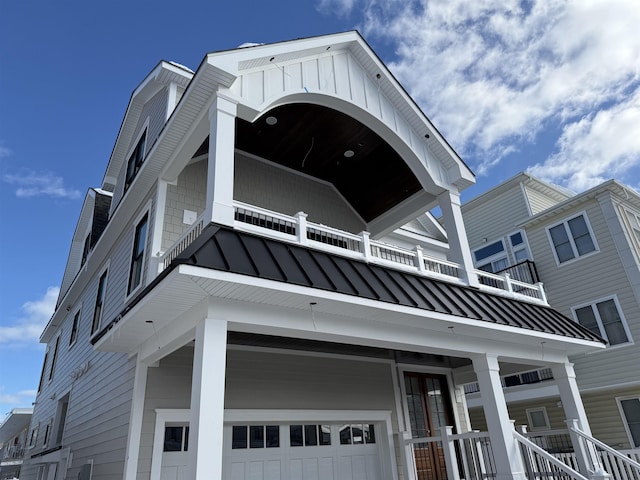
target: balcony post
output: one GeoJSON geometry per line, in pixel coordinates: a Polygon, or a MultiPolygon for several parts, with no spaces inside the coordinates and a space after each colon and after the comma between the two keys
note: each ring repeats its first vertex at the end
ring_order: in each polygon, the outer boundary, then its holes
{"type": "Polygon", "coordinates": [[[440,428],[441,439],[447,472],[447,476],[448,480],[460,480],[454,440],[450,437],[453,435],[453,426],[444,426],[440,428]]]}
{"type": "Polygon", "coordinates": [[[511,282],[511,275],[508,273],[504,273],[504,279],[505,290],[510,293],[513,293],[513,286],[511,282]]]}
{"type": "Polygon", "coordinates": [[[210,221],[220,224],[230,226],[234,225],[233,189],[234,179],[235,121],[237,110],[237,102],[219,93],[210,108],[209,113],[210,126],[206,202],[204,221],[205,225],[210,221]]]}
{"type": "Polygon", "coordinates": [[[298,243],[302,245],[308,245],[307,228],[307,214],[303,212],[298,212],[295,216],[297,224],[297,231],[296,231],[298,243]]]}
{"type": "Polygon", "coordinates": [[[546,294],[542,282],[538,282],[535,284],[540,294],[540,299],[546,304],[548,304],[548,302],[546,294]]]}
{"type": "Polygon", "coordinates": [[[419,272],[423,273],[426,269],[425,268],[423,250],[421,246],[417,245],[416,245],[414,249],[415,253],[416,253],[415,257],[415,261],[416,265],[415,265],[419,272]]]}
{"type": "Polygon", "coordinates": [[[479,287],[479,282],[472,259],[461,211],[461,203],[459,193],[448,190],[438,196],[438,202],[442,211],[444,224],[448,239],[451,260],[461,265],[463,270],[462,275],[467,284],[471,286],[479,287]]]}
{"type": "Polygon", "coordinates": [[[366,261],[370,260],[372,256],[371,251],[370,237],[370,233],[366,231],[361,231],[360,236],[362,239],[361,247],[363,256],[366,261]]]}

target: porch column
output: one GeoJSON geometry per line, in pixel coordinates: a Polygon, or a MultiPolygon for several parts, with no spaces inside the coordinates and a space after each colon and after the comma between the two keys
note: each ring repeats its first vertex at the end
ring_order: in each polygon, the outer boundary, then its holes
{"type": "Polygon", "coordinates": [[[135,480],[137,476],[138,461],[140,448],[141,434],[143,420],[144,404],[146,390],[147,374],[149,366],[144,362],[140,360],[140,354],[136,358],[136,366],[134,380],[129,426],[128,440],[126,450],[126,455],[124,475],[124,480],[135,480]]]}
{"type": "Polygon", "coordinates": [[[222,479],[223,433],[225,381],[227,338],[227,324],[226,320],[205,319],[196,328],[190,413],[189,456],[189,480],[222,479]]]}
{"type": "Polygon", "coordinates": [[[525,480],[525,474],[522,460],[518,444],[514,437],[514,429],[510,419],[500,379],[497,355],[486,355],[472,357],[473,367],[478,379],[484,412],[487,424],[496,467],[496,480],[525,480]]]}
{"type": "Polygon", "coordinates": [[[450,191],[446,191],[438,196],[438,202],[442,211],[444,224],[447,235],[449,245],[450,259],[455,262],[460,264],[463,270],[463,279],[471,286],[480,286],[471,254],[461,211],[460,193],[450,191]]]}
{"type": "MultiPolygon", "coordinates": [[[[587,435],[592,436],[588,420],[576,381],[576,377],[572,362],[552,365],[551,369],[559,390],[561,401],[565,414],[567,420],[568,428],[572,428],[576,419],[578,428],[587,435]]],[[[570,431],[570,435],[581,473],[592,478],[608,478],[599,463],[597,453],[592,449],[590,450],[582,438],[570,431]]]]}
{"type": "Polygon", "coordinates": [[[210,131],[207,182],[207,192],[205,216],[205,225],[208,220],[224,225],[233,226],[234,218],[233,200],[234,166],[235,121],[237,110],[237,103],[219,92],[209,111],[210,131]]]}

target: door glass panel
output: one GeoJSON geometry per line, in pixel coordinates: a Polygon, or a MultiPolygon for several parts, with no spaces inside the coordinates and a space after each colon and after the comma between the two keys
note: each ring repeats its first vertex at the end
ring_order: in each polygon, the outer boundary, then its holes
{"type": "Polygon", "coordinates": [[[264,448],[264,426],[250,426],[250,448],[264,448]]]}
{"type": "Polygon", "coordinates": [[[292,447],[303,446],[303,429],[302,425],[290,425],[290,444],[292,447]]]}
{"type": "Polygon", "coordinates": [[[274,448],[279,447],[279,425],[267,425],[266,428],[266,448],[274,448]]]}
{"type": "Polygon", "coordinates": [[[305,446],[315,446],[318,444],[317,437],[317,425],[304,425],[305,442],[305,446]]]}
{"type": "Polygon", "coordinates": [[[247,426],[232,426],[232,449],[242,449],[247,448],[247,426]]]}

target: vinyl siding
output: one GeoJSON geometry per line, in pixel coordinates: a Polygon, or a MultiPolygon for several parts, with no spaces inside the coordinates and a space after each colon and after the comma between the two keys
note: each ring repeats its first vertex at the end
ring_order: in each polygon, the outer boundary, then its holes
{"type": "MultiPolygon", "coordinates": [[[[553,397],[549,398],[532,400],[525,402],[513,402],[508,405],[508,410],[510,419],[514,420],[516,426],[523,425],[527,425],[527,430],[535,432],[529,424],[526,410],[545,407],[551,429],[567,429],[566,416],[563,407],[558,405],[560,397],[553,397]]],[[[482,407],[474,407],[469,410],[471,420],[472,428],[482,431],[487,431],[487,424],[482,407]]]]}
{"type": "Polygon", "coordinates": [[[358,233],[366,228],[365,224],[331,185],[313,180],[309,177],[239,154],[237,154],[235,164],[234,199],[278,212],[293,215],[300,211],[307,213],[310,222],[323,224],[354,233],[358,233]]]}
{"type": "Polygon", "coordinates": [[[531,211],[531,215],[535,215],[540,212],[552,207],[558,203],[558,201],[553,199],[546,195],[530,187],[524,187],[531,211]]]}
{"type": "MultiPolygon", "coordinates": [[[[527,229],[527,234],[539,274],[544,283],[549,303],[555,308],[573,319],[571,307],[588,303],[601,299],[616,295],[634,339],[640,342],[640,323],[636,319],[640,318],[640,307],[629,284],[624,267],[619,256],[600,206],[594,199],[578,208],[566,211],[542,225],[527,229]],[[585,211],[599,247],[599,251],[560,265],[556,264],[545,227],[549,226],[578,214],[585,211]]],[[[608,348],[594,353],[573,358],[579,386],[583,391],[588,389],[619,385],[631,382],[638,382],[637,367],[640,363],[640,350],[632,344],[627,344],[608,348]]]]}
{"type": "Polygon", "coordinates": [[[484,246],[483,238],[487,238],[489,243],[517,229],[517,225],[529,217],[527,206],[519,184],[488,202],[471,209],[464,209],[464,223],[471,250],[484,246]]]}
{"type": "Polygon", "coordinates": [[[145,157],[151,149],[163,128],[166,121],[166,117],[168,96],[168,89],[164,88],[153,96],[143,107],[130,143],[127,149],[127,157],[123,159],[117,182],[111,207],[112,215],[124,195],[124,186],[129,156],[138,141],[140,133],[148,119],[149,121],[146,136],[145,157]]]}

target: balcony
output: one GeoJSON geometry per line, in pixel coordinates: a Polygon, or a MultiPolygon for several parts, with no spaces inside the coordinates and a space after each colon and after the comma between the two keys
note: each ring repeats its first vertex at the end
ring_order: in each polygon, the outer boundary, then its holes
{"type": "MultiPolygon", "coordinates": [[[[333,254],[380,265],[461,285],[465,284],[462,266],[444,259],[432,257],[424,253],[420,246],[410,249],[370,239],[367,232],[355,234],[307,221],[307,215],[303,212],[290,216],[244,203],[234,201],[235,229],[289,243],[300,245],[333,254]]],[[[476,270],[482,290],[522,300],[535,301],[546,305],[546,298],[542,285],[514,279],[508,272],[497,274],[476,270]]],[[[205,226],[204,218],[200,216],[182,236],[166,251],[159,256],[158,273],[166,269],[177,256],[199,236],[205,226]]]]}

